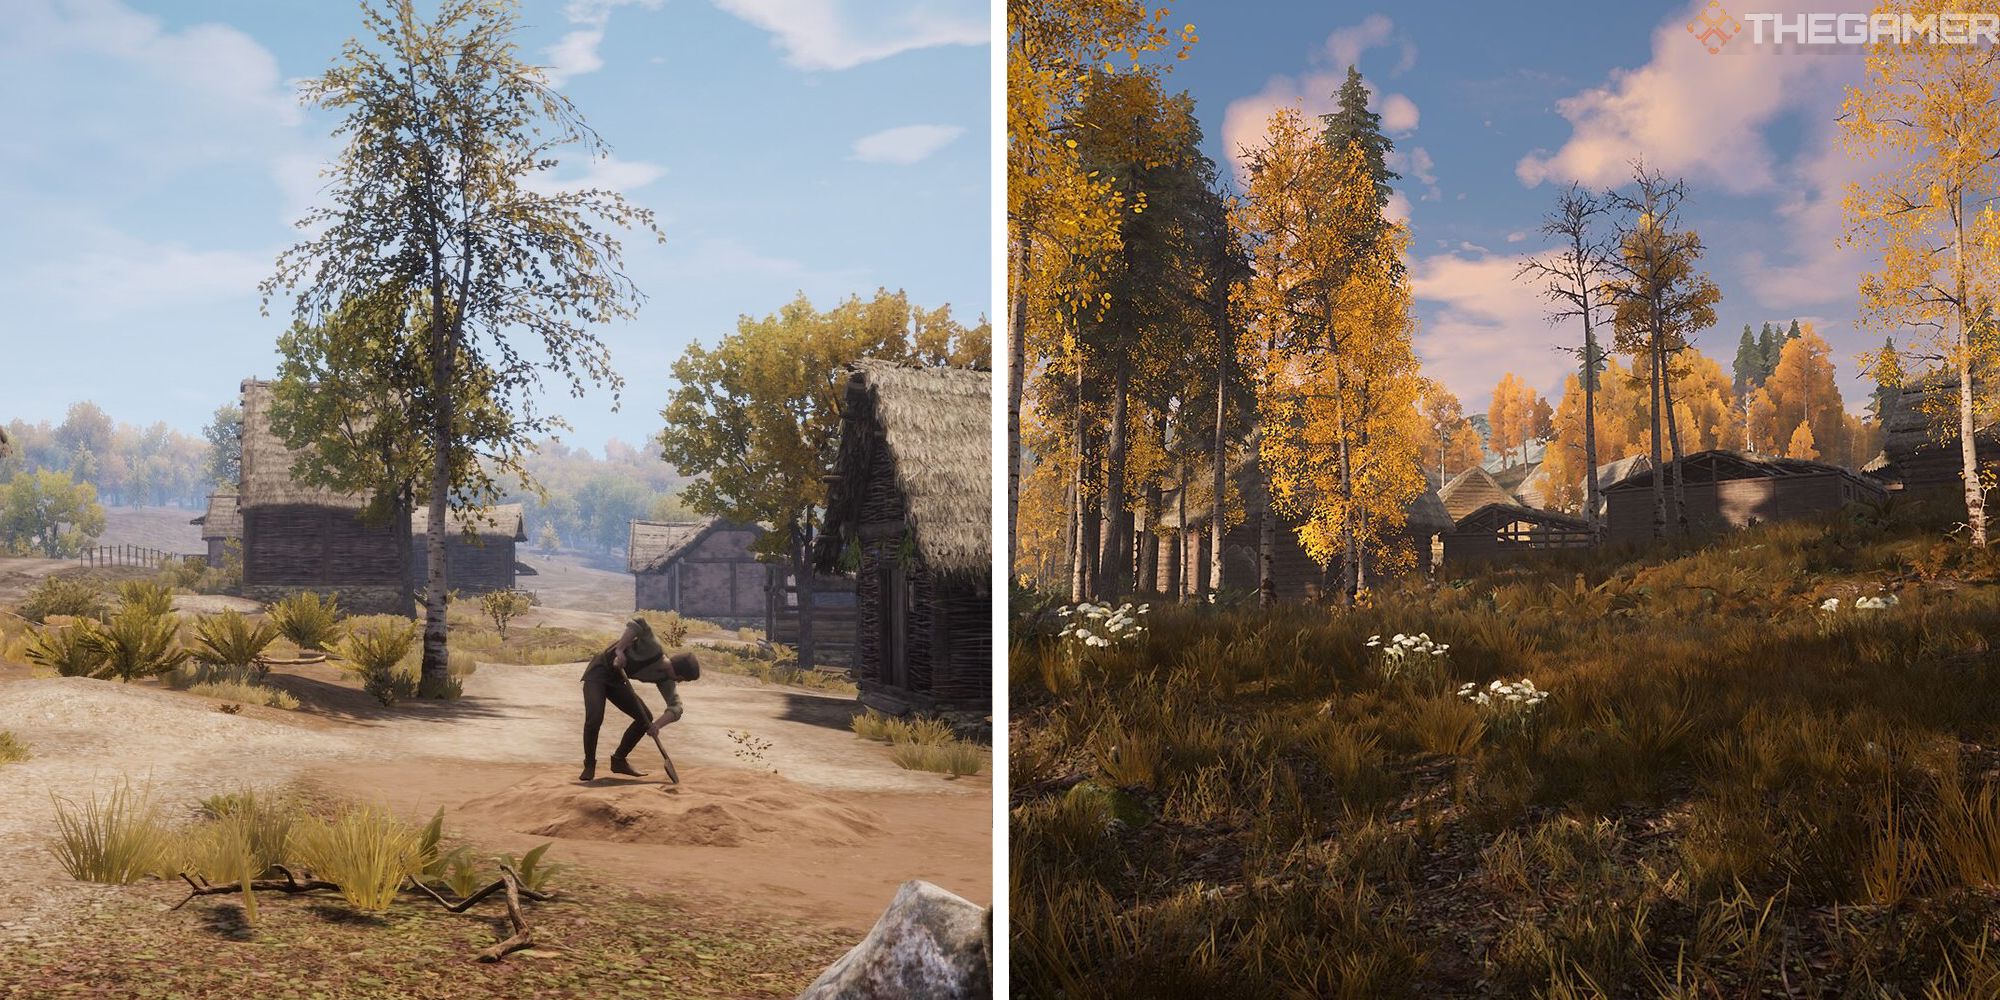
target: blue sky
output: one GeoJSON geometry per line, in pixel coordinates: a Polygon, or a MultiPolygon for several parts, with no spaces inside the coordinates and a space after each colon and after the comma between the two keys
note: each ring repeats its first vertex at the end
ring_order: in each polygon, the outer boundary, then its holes
{"type": "MultiPolygon", "coordinates": [[[[1833,121],[1846,86],[1861,80],[1862,56],[1754,48],[1745,34],[1711,55],[1685,28],[1702,2],[1622,4],[1305,3],[1244,5],[1213,0],[1174,4],[1172,23],[1193,22],[1201,40],[1170,75],[1168,87],[1194,94],[1211,156],[1228,165],[1239,146],[1255,142],[1271,108],[1300,99],[1310,113],[1324,112],[1350,61],[1366,76],[1398,150],[1394,166],[1403,176],[1394,207],[1410,219],[1419,346],[1428,374],[1445,382],[1475,412],[1484,409],[1502,372],[1513,369],[1554,400],[1568,362],[1551,348],[1580,334],[1548,326],[1536,294],[1513,279],[1519,256],[1545,248],[1536,226],[1571,178],[1596,187],[1623,182],[1634,155],[1691,185],[1685,216],[1709,246],[1705,266],[1724,294],[1716,326],[1695,342],[1727,367],[1744,323],[1800,318],[1829,340],[1850,411],[1866,402],[1852,356],[1880,345],[1883,331],[1856,329],[1857,281],[1867,258],[1838,246],[1842,186],[1865,172],[1841,151],[1833,121]]],[[[1848,2],[1729,3],[1747,11],[1866,10],[1848,2]]]]}
{"type": "MultiPolygon", "coordinates": [[[[601,330],[627,383],[623,409],[612,413],[608,394],[546,400],[576,428],[565,440],[598,451],[610,436],[636,443],[657,431],[671,363],[691,340],[713,344],[741,315],[772,312],[801,290],[819,304],[889,286],[927,307],[949,302],[966,323],[991,312],[989,12],[979,0],[528,0],[521,48],[555,76],[614,152],[608,161],[564,163],[556,180],[589,179],[657,212],[668,243],[628,238],[626,267],[648,299],[636,321],[601,330]]],[[[59,420],[68,403],[90,397],[120,420],[198,429],[246,376],[270,374],[287,303],[260,317],[256,287],[318,193],[317,169],[335,153],[329,117],[296,105],[292,82],[324,71],[359,24],[355,4],[336,0],[8,0],[0,48],[0,214],[7,236],[0,250],[0,419],[59,420]]]]}

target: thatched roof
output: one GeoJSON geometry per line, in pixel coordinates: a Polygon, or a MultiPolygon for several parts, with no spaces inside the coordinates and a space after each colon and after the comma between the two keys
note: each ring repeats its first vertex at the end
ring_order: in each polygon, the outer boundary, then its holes
{"type": "Polygon", "coordinates": [[[206,511],[202,516],[192,519],[189,523],[202,526],[201,537],[204,541],[238,539],[242,537],[243,520],[238,505],[238,497],[232,493],[210,493],[206,511]]]}
{"type": "Polygon", "coordinates": [[[861,508],[877,448],[886,447],[919,556],[933,571],[984,578],[990,571],[992,551],[992,378],[989,372],[947,368],[919,368],[868,359],[850,365],[843,407],[839,452],[831,482],[826,530],[817,557],[823,571],[836,564],[847,537],[858,537],[861,508]]]}
{"type": "MultiPolygon", "coordinates": [[[[478,509],[448,509],[446,513],[448,535],[464,535],[469,529],[475,536],[488,536],[509,537],[518,542],[527,540],[524,525],[524,510],[522,504],[501,504],[478,509]]],[[[428,509],[421,506],[411,512],[411,529],[414,534],[422,535],[428,531],[428,509]]]]}
{"type": "Polygon", "coordinates": [[[1484,506],[1493,503],[1512,504],[1518,502],[1517,498],[1500,484],[1491,473],[1478,466],[1473,466],[1455,476],[1439,491],[1438,495],[1454,522],[1484,506]]]}
{"type": "Polygon", "coordinates": [[[705,520],[677,522],[631,521],[628,534],[628,571],[637,574],[661,572],[718,528],[737,527],[719,518],[710,518],[705,520]]]}
{"type": "Polygon", "coordinates": [[[297,455],[272,431],[270,413],[272,398],[271,383],[255,379],[242,382],[241,472],[240,505],[243,510],[282,505],[320,506],[359,511],[367,507],[367,497],[357,493],[342,493],[303,485],[294,480],[291,472],[297,455]]]}
{"type": "Polygon", "coordinates": [[[1506,467],[1492,473],[1495,480],[1505,491],[1518,496],[1524,483],[1528,481],[1545,463],[1540,459],[1506,467]]]}

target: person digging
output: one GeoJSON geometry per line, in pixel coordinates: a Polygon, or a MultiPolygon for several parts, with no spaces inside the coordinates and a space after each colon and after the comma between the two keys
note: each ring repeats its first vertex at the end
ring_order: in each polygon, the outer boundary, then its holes
{"type": "Polygon", "coordinates": [[[683,652],[669,657],[643,618],[633,617],[618,640],[590,660],[582,676],[585,713],[583,736],[585,760],[579,783],[595,780],[597,743],[607,701],[632,719],[610,759],[612,773],[637,777],[645,774],[630,765],[628,755],[644,737],[656,738],[660,728],[679,720],[684,712],[676,684],[699,679],[700,665],[693,653],[683,652]],[[656,684],[666,705],[657,720],[632,685],[636,681],[656,684]]]}

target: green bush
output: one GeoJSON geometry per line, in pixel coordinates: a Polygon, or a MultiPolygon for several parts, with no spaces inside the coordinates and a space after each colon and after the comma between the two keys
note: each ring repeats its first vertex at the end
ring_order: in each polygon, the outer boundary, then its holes
{"type": "Polygon", "coordinates": [[[64,677],[105,677],[105,657],[98,638],[99,626],[89,618],[78,618],[71,622],[46,624],[34,633],[23,652],[29,663],[52,670],[64,677]]]}
{"type": "Polygon", "coordinates": [[[29,591],[19,609],[20,616],[39,624],[54,616],[66,616],[82,618],[99,618],[108,610],[105,596],[94,586],[88,583],[51,575],[29,591]]]}
{"type": "Polygon", "coordinates": [[[496,590],[484,594],[479,601],[482,613],[493,622],[496,629],[502,639],[506,638],[508,626],[512,619],[530,609],[531,603],[527,595],[513,590],[496,590]]]}
{"type": "Polygon", "coordinates": [[[195,623],[196,643],[194,656],[205,663],[242,669],[257,664],[264,651],[280,635],[277,626],[270,621],[254,622],[232,608],[218,614],[201,616],[195,623]]]}
{"type": "Polygon", "coordinates": [[[172,613],[173,594],[170,587],[156,580],[131,580],[120,583],[117,587],[120,611],[140,611],[155,617],[165,616],[172,613]]]}
{"type": "Polygon", "coordinates": [[[347,635],[340,645],[340,652],[346,661],[342,667],[359,677],[365,691],[386,707],[416,695],[418,688],[414,678],[401,667],[402,662],[410,653],[418,638],[418,622],[391,615],[373,615],[355,619],[348,623],[347,635]]]}
{"type": "Polygon", "coordinates": [[[420,834],[385,811],[372,808],[349,808],[330,819],[302,819],[290,830],[291,853],[317,878],[338,884],[348,904],[365,913],[380,913],[388,908],[405,878],[420,874],[424,867],[420,852],[420,834]]]}
{"type": "Polygon", "coordinates": [[[552,863],[546,864],[541,861],[552,844],[544,844],[529,851],[518,860],[510,853],[495,858],[497,863],[513,869],[519,877],[519,881],[522,887],[535,892],[544,892],[550,878],[568,866],[552,863]]]}
{"type": "Polygon", "coordinates": [[[157,578],[160,585],[171,590],[198,591],[210,569],[204,556],[186,556],[165,561],[157,578]]]}
{"type": "Polygon", "coordinates": [[[281,635],[305,651],[326,651],[338,644],[342,636],[342,620],[336,597],[323,597],[314,591],[299,591],[271,606],[268,616],[281,635]]]}
{"type": "Polygon", "coordinates": [[[123,782],[101,799],[94,791],[79,803],[53,796],[57,834],[47,843],[62,869],[75,880],[114,884],[131,884],[146,876],[171,872],[176,864],[173,838],[151,797],[123,782]]]}
{"type": "Polygon", "coordinates": [[[32,755],[26,743],[20,740],[13,732],[6,730],[0,730],[0,763],[12,763],[28,760],[32,755]]]}
{"type": "Polygon", "coordinates": [[[178,646],[179,618],[172,614],[156,614],[142,604],[120,609],[102,628],[94,630],[83,639],[93,644],[104,660],[103,671],[124,681],[156,676],[176,668],[189,659],[191,654],[178,646]]]}

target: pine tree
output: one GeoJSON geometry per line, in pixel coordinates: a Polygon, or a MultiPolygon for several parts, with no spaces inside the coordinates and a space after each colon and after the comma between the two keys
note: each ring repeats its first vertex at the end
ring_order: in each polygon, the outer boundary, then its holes
{"type": "Polygon", "coordinates": [[[1760,380],[1762,373],[1762,354],[1750,326],[1746,322],[1733,365],[1733,378],[1732,387],[1735,397],[1740,400],[1760,380]]]}
{"type": "Polygon", "coordinates": [[[1758,342],[1758,350],[1760,362],[1755,384],[1761,387],[1775,369],[1780,356],[1782,345],[1774,328],[1771,323],[1765,322],[1762,326],[1758,342]]]}
{"type": "Polygon", "coordinates": [[[1393,143],[1382,131],[1379,115],[1367,109],[1369,92],[1356,68],[1350,65],[1345,80],[1337,94],[1338,110],[1320,117],[1323,124],[1322,138],[1337,153],[1351,141],[1362,146],[1366,170],[1376,184],[1376,206],[1378,211],[1386,205],[1391,191],[1391,181],[1400,179],[1400,175],[1389,170],[1386,164],[1386,156],[1393,148],[1393,143]]]}
{"type": "Polygon", "coordinates": [[[1791,323],[1785,338],[1786,342],[1798,339],[1801,335],[1802,331],[1798,320],[1794,319],[1791,323]]]}

